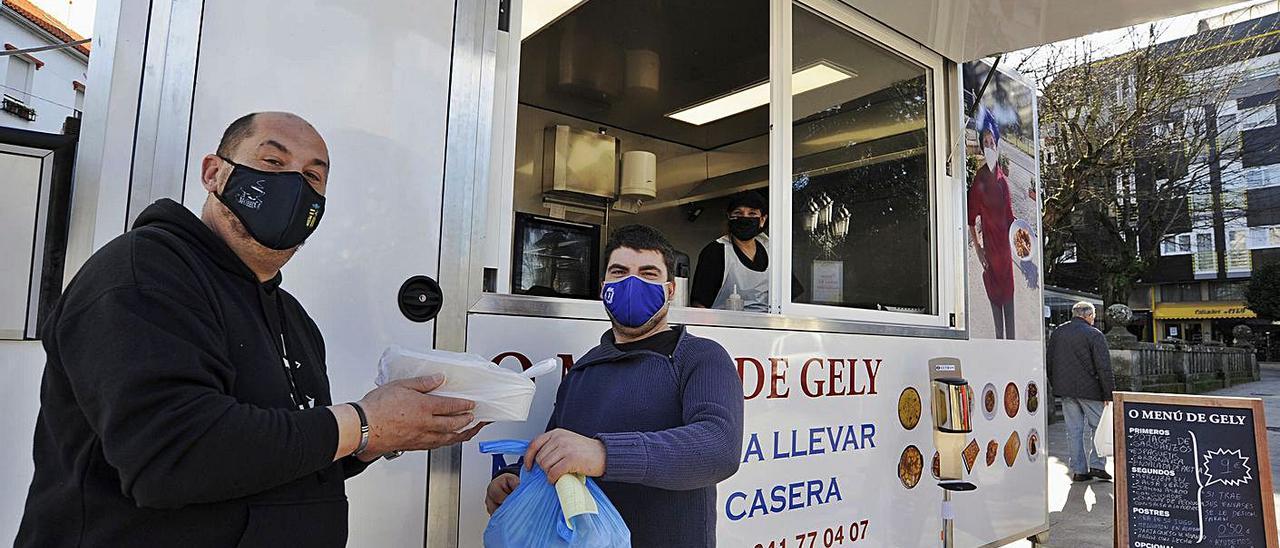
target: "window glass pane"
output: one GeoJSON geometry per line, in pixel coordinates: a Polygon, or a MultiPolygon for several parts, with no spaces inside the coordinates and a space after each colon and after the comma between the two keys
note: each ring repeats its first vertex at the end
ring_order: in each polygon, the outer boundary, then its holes
{"type": "Polygon", "coordinates": [[[29,102],[31,64],[28,62],[15,56],[8,56],[8,62],[6,78],[6,87],[4,90],[4,94],[24,102],[29,102]]]}
{"type": "Polygon", "coordinates": [[[1216,301],[1231,300],[1245,300],[1244,292],[1246,288],[1246,284],[1238,282],[1217,282],[1211,285],[1212,292],[1211,299],[1216,301]]]}
{"type": "Polygon", "coordinates": [[[798,280],[812,287],[795,302],[918,313],[934,313],[930,192],[927,70],[836,24],[797,5],[793,17],[793,68],[797,75],[793,83],[793,271],[798,280]],[[800,76],[808,71],[814,75],[802,81],[800,76]]]}
{"type": "Polygon", "coordinates": [[[1252,264],[1248,243],[1248,228],[1229,230],[1227,236],[1227,247],[1226,262],[1228,270],[1236,272],[1247,271],[1251,270],[1252,264]]]}
{"type": "Polygon", "coordinates": [[[1242,110],[1241,129],[1246,130],[1275,125],[1276,121],[1276,108],[1274,104],[1269,103],[1259,106],[1242,110]]]}
{"type": "Polygon", "coordinates": [[[1217,272],[1217,257],[1213,233],[1195,233],[1195,252],[1193,256],[1193,268],[1196,273],[1208,273],[1217,272]]]}

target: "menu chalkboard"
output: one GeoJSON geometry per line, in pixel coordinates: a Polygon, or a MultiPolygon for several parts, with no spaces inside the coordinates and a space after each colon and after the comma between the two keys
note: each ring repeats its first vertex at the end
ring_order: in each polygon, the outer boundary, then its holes
{"type": "Polygon", "coordinates": [[[1262,402],[1257,399],[1115,392],[1114,422],[1116,467],[1116,546],[1131,548],[1216,547],[1277,547],[1277,534],[1262,402]]]}

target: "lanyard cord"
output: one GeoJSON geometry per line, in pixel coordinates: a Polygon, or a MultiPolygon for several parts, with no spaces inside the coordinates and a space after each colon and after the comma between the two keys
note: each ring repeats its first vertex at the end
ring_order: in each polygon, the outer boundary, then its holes
{"type": "Polygon", "coordinates": [[[300,391],[296,383],[293,373],[293,368],[288,357],[287,344],[287,324],[281,295],[277,294],[276,299],[278,317],[280,324],[280,352],[285,375],[289,383],[290,393],[290,397],[294,406],[300,409],[307,409],[306,403],[302,403],[308,399],[300,391]]]}

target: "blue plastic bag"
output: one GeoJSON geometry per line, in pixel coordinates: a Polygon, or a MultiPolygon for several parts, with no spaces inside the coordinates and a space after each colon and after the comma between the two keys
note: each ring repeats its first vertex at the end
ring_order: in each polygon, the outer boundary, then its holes
{"type": "MultiPolygon", "coordinates": [[[[589,477],[585,482],[588,491],[598,507],[598,513],[581,514],[572,518],[572,529],[566,524],[556,490],[540,467],[534,465],[530,471],[520,466],[520,485],[508,496],[491,517],[484,533],[484,543],[487,548],[573,547],[582,548],[631,547],[629,529],[617,511],[597,485],[589,477]]],[[[494,470],[507,465],[502,455],[524,455],[530,442],[521,440],[496,440],[479,443],[480,452],[494,455],[494,470]]]]}

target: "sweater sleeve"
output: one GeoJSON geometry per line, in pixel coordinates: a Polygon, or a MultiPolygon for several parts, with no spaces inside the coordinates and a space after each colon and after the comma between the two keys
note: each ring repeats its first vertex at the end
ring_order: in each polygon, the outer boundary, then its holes
{"type": "Polygon", "coordinates": [[[1110,401],[1115,388],[1114,375],[1108,346],[1104,334],[1095,330],[1090,337],[1092,360],[1104,401],[1110,401]]]}
{"type": "Polygon", "coordinates": [[[222,331],[212,313],[158,289],[130,285],[107,290],[81,308],[64,315],[55,326],[55,346],[80,408],[100,441],[106,461],[118,471],[121,491],[141,507],[167,509],[239,498],[275,487],[330,466],[337,446],[337,422],[325,407],[301,411],[262,408],[239,402],[229,394],[236,370],[219,353],[222,331]]]}
{"type": "Polygon", "coordinates": [[[715,345],[700,352],[693,352],[682,358],[690,360],[682,394],[684,425],[662,431],[601,433],[597,436],[606,446],[606,470],[602,480],[633,483],[670,490],[688,490],[713,485],[731,476],[737,471],[741,454],[743,418],[743,400],[741,384],[732,361],[722,347],[715,345]]]}

